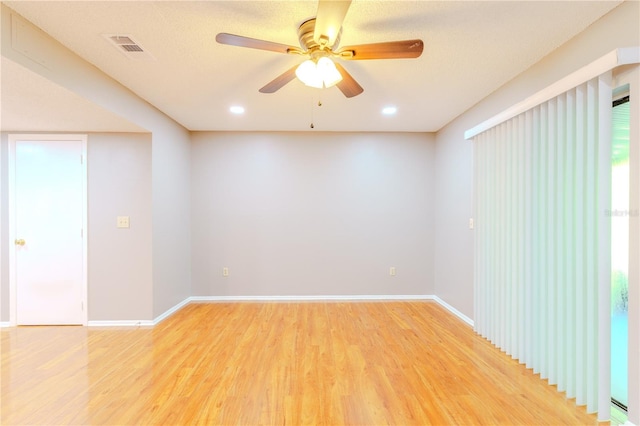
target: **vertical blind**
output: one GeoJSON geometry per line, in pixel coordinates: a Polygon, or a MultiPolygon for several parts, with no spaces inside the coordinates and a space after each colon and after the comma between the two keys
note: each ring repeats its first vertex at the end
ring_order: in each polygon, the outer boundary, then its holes
{"type": "Polygon", "coordinates": [[[611,98],[611,73],[608,72],[479,134],[474,137],[475,167],[475,219],[474,300],[476,332],[553,384],[569,398],[576,398],[577,405],[586,405],[588,412],[597,412],[600,420],[608,419],[610,410],[610,267],[611,98]]]}

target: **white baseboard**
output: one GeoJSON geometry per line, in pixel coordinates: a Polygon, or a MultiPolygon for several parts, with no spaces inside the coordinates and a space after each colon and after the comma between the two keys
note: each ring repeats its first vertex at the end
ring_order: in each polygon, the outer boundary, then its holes
{"type": "Polygon", "coordinates": [[[636,425],[628,420],[621,426],[636,426],[636,425]]]}
{"type": "Polygon", "coordinates": [[[293,301],[363,301],[412,300],[434,300],[435,296],[427,295],[296,295],[290,296],[193,296],[189,298],[190,302],[227,302],[250,301],[261,301],[265,302],[270,301],[276,302],[293,301]]]}
{"type": "MultiPolygon", "coordinates": [[[[436,302],[463,321],[471,326],[474,326],[474,321],[435,295],[301,295],[295,296],[192,296],[185,299],[174,306],[153,320],[126,320],[104,321],[89,321],[87,326],[96,327],[111,327],[115,326],[126,327],[152,326],[156,325],[190,303],[207,302],[211,303],[232,302],[239,302],[254,301],[259,302],[334,301],[389,301],[430,300],[436,302]]],[[[9,323],[4,323],[0,323],[0,326],[8,326],[9,323]]]]}
{"type": "Polygon", "coordinates": [[[347,301],[366,301],[419,300],[432,300],[439,304],[453,314],[472,327],[474,326],[474,321],[435,295],[325,295],[321,296],[317,295],[311,296],[193,296],[189,298],[191,302],[227,302],[250,301],[347,301]]]}
{"type": "Polygon", "coordinates": [[[153,320],[153,325],[156,325],[165,319],[179,310],[186,305],[190,303],[191,299],[190,297],[189,297],[180,302],[153,320]]]}
{"type": "Polygon", "coordinates": [[[96,321],[89,321],[87,326],[96,327],[129,327],[150,326],[154,326],[156,325],[186,305],[190,302],[190,298],[186,298],[153,320],[118,320],[96,321]]]}
{"type": "Polygon", "coordinates": [[[452,306],[447,303],[443,300],[437,296],[433,296],[433,298],[436,302],[455,315],[463,321],[470,325],[472,328],[474,325],[474,320],[473,320],[462,313],[452,306]]]}
{"type": "Polygon", "coordinates": [[[11,327],[11,323],[8,321],[4,321],[0,322],[0,328],[11,327]]]}
{"type": "Polygon", "coordinates": [[[150,320],[93,320],[88,322],[88,327],[129,327],[150,326],[154,326],[154,321],[150,320]]]}

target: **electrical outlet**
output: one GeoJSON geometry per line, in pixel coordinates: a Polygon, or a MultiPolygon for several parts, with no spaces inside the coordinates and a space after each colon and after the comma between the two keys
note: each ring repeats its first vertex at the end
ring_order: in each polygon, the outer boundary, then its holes
{"type": "Polygon", "coordinates": [[[117,219],[117,228],[129,228],[130,226],[129,220],[129,216],[118,216],[117,219]]]}
{"type": "Polygon", "coordinates": [[[389,275],[392,276],[396,276],[396,267],[390,267],[389,270],[389,275]]]}
{"type": "Polygon", "coordinates": [[[227,267],[223,267],[222,270],[222,274],[224,277],[228,277],[229,275],[229,268],[227,267]]]}
{"type": "Polygon", "coordinates": [[[475,219],[471,218],[469,220],[469,229],[474,229],[474,220],[475,219]]]}

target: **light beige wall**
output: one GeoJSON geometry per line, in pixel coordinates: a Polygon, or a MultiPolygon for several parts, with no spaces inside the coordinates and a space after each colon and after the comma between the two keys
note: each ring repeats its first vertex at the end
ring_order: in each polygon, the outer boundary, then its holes
{"type": "Polygon", "coordinates": [[[192,244],[193,296],[367,295],[416,295],[433,294],[433,278],[434,144],[432,135],[400,133],[224,133],[203,132],[192,134],[192,244]],[[391,265],[398,269],[395,278],[388,275],[391,265]],[[225,266],[230,269],[230,277],[221,276],[225,266]]]}
{"type": "Polygon", "coordinates": [[[163,123],[153,126],[152,170],[153,222],[153,318],[157,317],[191,295],[191,234],[190,211],[191,193],[190,170],[191,150],[190,135],[182,128],[169,123],[163,123]]]}
{"type": "Polygon", "coordinates": [[[136,320],[152,318],[152,243],[151,134],[89,134],[87,150],[88,184],[88,306],[89,320],[136,320]],[[130,229],[116,229],[116,216],[130,216],[130,229]]]}

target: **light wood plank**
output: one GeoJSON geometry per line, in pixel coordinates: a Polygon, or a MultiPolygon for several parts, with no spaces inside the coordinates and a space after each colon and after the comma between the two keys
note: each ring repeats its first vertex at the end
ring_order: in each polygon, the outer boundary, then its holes
{"type": "Polygon", "coordinates": [[[270,303],[190,304],[154,328],[25,327],[2,329],[1,423],[9,425],[26,424],[236,424],[259,425],[292,424],[296,425],[381,424],[596,424],[596,418],[525,368],[474,333],[470,327],[433,302],[364,302],[356,303],[270,303]]]}

